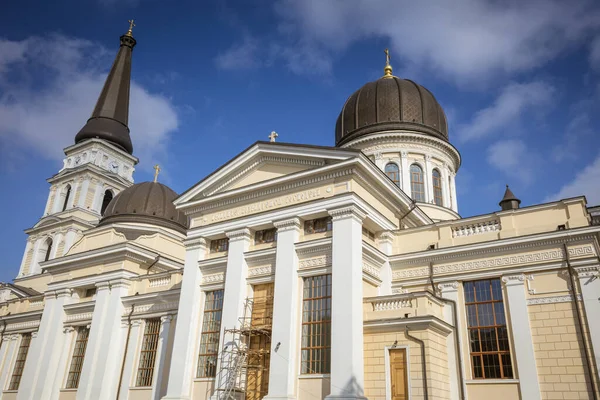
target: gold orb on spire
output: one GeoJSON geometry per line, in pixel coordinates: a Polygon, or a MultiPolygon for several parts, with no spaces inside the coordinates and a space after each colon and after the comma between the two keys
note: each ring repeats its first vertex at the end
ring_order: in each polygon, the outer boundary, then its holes
{"type": "Polygon", "coordinates": [[[384,52],[386,56],[386,64],[384,68],[384,77],[393,77],[392,70],[393,72],[392,67],[390,63],[390,58],[391,60],[389,49],[385,48],[384,52]]]}

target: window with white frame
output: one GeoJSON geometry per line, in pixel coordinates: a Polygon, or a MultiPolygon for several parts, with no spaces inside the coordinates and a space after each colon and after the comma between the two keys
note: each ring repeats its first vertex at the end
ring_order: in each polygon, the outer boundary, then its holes
{"type": "Polygon", "coordinates": [[[331,345],[331,285],[332,274],[309,277],[304,278],[302,320],[301,361],[301,374],[321,374],[330,373],[331,359],[330,361],[331,345]]]}
{"type": "Polygon", "coordinates": [[[207,292],[206,295],[203,319],[197,371],[197,378],[211,378],[216,376],[217,355],[219,346],[221,320],[223,305],[223,300],[224,290],[217,290],[215,291],[207,292]]]}
{"type": "Polygon", "coordinates": [[[82,369],[89,335],[89,329],[84,326],[77,328],[77,335],[75,343],[70,367],[67,379],[66,389],[78,388],[78,386],[82,369]]]}
{"type": "Polygon", "coordinates": [[[31,341],[31,333],[26,333],[21,335],[21,339],[20,344],[18,350],[16,359],[8,390],[18,390],[20,385],[21,380],[31,341]]]}
{"type": "Polygon", "coordinates": [[[158,345],[161,323],[160,318],[154,318],[145,320],[145,327],[140,356],[136,382],[136,387],[147,387],[152,385],[156,356],[158,345]]]}

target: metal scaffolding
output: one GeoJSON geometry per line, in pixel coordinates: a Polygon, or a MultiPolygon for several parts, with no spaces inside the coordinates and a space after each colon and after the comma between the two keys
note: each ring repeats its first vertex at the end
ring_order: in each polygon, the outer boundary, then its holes
{"type": "Polygon", "coordinates": [[[273,296],[255,298],[247,298],[244,304],[243,316],[239,318],[239,328],[224,329],[223,340],[219,359],[220,363],[215,394],[217,400],[259,400],[265,396],[268,385],[268,375],[270,354],[273,296]]]}

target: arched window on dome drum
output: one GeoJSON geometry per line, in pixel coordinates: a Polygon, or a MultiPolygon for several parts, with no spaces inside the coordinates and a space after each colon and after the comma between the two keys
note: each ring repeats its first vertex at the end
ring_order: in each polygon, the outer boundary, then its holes
{"type": "Polygon", "coordinates": [[[107,207],[113,198],[113,194],[111,190],[106,190],[104,194],[104,195],[101,208],[101,215],[104,215],[104,213],[107,207]]]}
{"type": "Polygon", "coordinates": [[[416,164],[412,164],[410,168],[411,184],[411,192],[413,200],[420,202],[425,202],[424,180],[422,168],[416,164]]]}
{"type": "Polygon", "coordinates": [[[434,197],[434,203],[439,206],[443,206],[442,181],[440,172],[436,169],[434,169],[432,173],[432,178],[434,197]]]}
{"type": "Polygon", "coordinates": [[[52,239],[48,239],[46,242],[46,247],[47,245],[46,251],[44,257],[44,261],[48,261],[50,258],[53,243],[52,239]]]}
{"type": "Polygon", "coordinates": [[[64,198],[64,202],[63,204],[62,211],[65,211],[67,208],[69,202],[71,191],[71,186],[69,185],[67,185],[66,192],[64,198]]]}
{"type": "Polygon", "coordinates": [[[387,176],[399,187],[400,187],[400,173],[398,165],[390,162],[386,165],[384,170],[387,176]]]}

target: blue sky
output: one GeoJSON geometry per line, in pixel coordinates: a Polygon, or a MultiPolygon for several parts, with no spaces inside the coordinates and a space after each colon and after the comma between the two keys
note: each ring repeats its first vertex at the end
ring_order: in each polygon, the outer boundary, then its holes
{"type": "Polygon", "coordinates": [[[463,217],[495,211],[507,182],[525,205],[585,194],[589,204],[600,204],[600,190],[600,3],[593,0],[455,1],[353,0],[200,1],[128,0],[23,0],[4,4],[0,16],[0,175],[1,245],[0,281],[10,280],[17,274],[25,243],[24,231],[40,218],[50,186],[44,181],[60,169],[63,148],[73,143],[74,136],[89,117],[129,19],[136,19],[130,121],[135,154],[141,161],[135,174],[136,182],[150,180],[154,163],[162,165],[161,180],[180,193],[257,140],[266,140],[272,129],[278,132],[280,141],[334,146],[334,123],[346,98],[360,86],[381,76],[384,63],[383,48],[390,47],[395,75],[417,81],[432,91],[448,114],[451,141],[462,153],[463,163],[457,178],[460,212],[463,217]]]}

